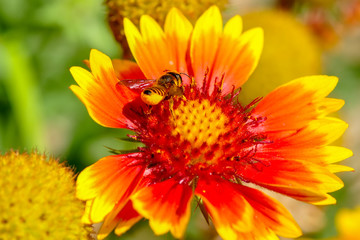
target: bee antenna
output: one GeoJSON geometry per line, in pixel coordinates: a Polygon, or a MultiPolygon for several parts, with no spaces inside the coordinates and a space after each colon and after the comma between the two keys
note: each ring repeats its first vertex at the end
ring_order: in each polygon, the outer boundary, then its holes
{"type": "Polygon", "coordinates": [[[190,79],[192,78],[186,73],[178,73],[186,76],[189,78],[190,79]]]}

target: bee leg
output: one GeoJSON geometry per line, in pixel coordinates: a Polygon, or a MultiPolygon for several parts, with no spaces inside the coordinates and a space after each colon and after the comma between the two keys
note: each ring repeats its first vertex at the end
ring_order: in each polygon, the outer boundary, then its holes
{"type": "Polygon", "coordinates": [[[146,105],[147,107],[147,109],[143,110],[144,114],[146,115],[150,115],[151,114],[152,106],[153,105],[146,105]]]}

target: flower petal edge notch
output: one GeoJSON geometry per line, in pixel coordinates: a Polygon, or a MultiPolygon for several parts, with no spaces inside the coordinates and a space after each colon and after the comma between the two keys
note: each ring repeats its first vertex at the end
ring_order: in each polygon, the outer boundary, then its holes
{"type": "Polygon", "coordinates": [[[261,29],[252,29],[242,34],[241,16],[235,16],[223,26],[219,9],[213,6],[200,17],[194,26],[175,8],[170,11],[165,21],[164,30],[149,16],[143,16],[140,21],[141,33],[128,19],[124,20],[125,33],[132,53],[137,63],[123,60],[113,60],[97,50],[91,50],[89,62],[90,72],[80,67],[71,67],[71,73],[78,84],[70,88],[86,106],[91,117],[102,126],[116,128],[125,128],[135,131],[129,137],[144,144],[136,153],[112,155],[101,159],[81,172],[77,180],[77,197],[87,202],[87,208],[82,221],[89,223],[104,222],[98,234],[98,239],[103,239],[114,229],[119,236],[142,218],[146,218],[154,232],[159,235],[170,231],[177,238],[183,238],[190,217],[190,207],[192,199],[208,214],[220,236],[224,239],[277,239],[277,235],[288,237],[298,237],[302,232],[289,212],[277,201],[261,192],[257,187],[263,187],[311,204],[335,204],[335,199],[328,194],[343,187],[343,183],[334,173],[353,169],[335,163],[351,156],[352,152],[346,148],[328,145],[343,134],[347,127],[345,122],[326,115],[340,109],[345,101],[326,97],[337,85],[337,77],[313,76],[299,78],[277,88],[262,99],[256,99],[246,107],[236,101],[237,89],[245,82],[256,67],[262,49],[263,37],[261,29]],[[150,108],[141,101],[140,93],[120,83],[126,79],[156,79],[164,74],[164,70],[172,70],[187,74],[190,78],[184,77],[184,98],[174,97],[150,108]]]}

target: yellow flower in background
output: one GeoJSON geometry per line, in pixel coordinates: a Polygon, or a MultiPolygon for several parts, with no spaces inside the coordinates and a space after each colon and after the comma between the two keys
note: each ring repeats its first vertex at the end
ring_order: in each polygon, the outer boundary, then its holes
{"type": "Polygon", "coordinates": [[[131,53],[127,41],[125,37],[123,21],[125,17],[129,19],[137,26],[139,26],[141,16],[146,14],[150,16],[161,25],[164,23],[168,11],[173,7],[177,8],[193,23],[206,9],[215,4],[222,9],[228,2],[228,0],[174,0],[170,1],[156,0],[134,0],[130,1],[118,0],[106,0],[106,4],[108,9],[108,21],[116,40],[121,44],[123,51],[123,59],[131,59],[131,53]]]}
{"type": "Polygon", "coordinates": [[[360,206],[359,206],[354,209],[350,209],[344,208],[340,209],[336,214],[335,219],[335,223],[337,232],[337,236],[336,237],[324,238],[319,237],[315,238],[299,238],[302,240],[314,240],[318,239],[325,240],[359,240],[360,238],[360,229],[359,225],[360,221],[360,206]]]}
{"type": "Polygon", "coordinates": [[[12,151],[0,156],[0,239],[5,240],[23,239],[32,240],[46,239],[47,240],[58,240],[63,239],[80,240],[92,239],[90,235],[92,231],[92,227],[82,224],[81,219],[85,207],[83,203],[75,197],[75,191],[74,176],[72,170],[66,167],[53,158],[48,158],[44,155],[35,153],[27,154],[12,151]]]}
{"type": "Polygon", "coordinates": [[[338,232],[338,237],[334,238],[331,239],[336,240],[356,240],[360,239],[360,206],[356,207],[358,208],[352,209],[341,209],[337,214],[335,220],[336,228],[338,232]]]}
{"type": "Polygon", "coordinates": [[[251,77],[242,87],[243,92],[239,97],[242,103],[250,103],[254,98],[264,96],[277,87],[293,79],[306,75],[311,75],[320,74],[322,69],[322,53],[317,41],[309,29],[292,15],[290,13],[278,10],[266,10],[264,11],[250,13],[243,16],[244,22],[244,29],[250,29],[256,26],[262,27],[264,31],[264,48],[258,65],[251,77]]]}
{"type": "Polygon", "coordinates": [[[114,128],[124,128],[134,131],[129,140],[144,143],[136,152],[106,156],[80,173],[77,182],[77,197],[88,202],[83,221],[90,223],[103,222],[98,234],[98,239],[103,239],[113,230],[120,236],[142,218],[148,219],[150,226],[157,236],[169,232],[177,238],[183,238],[191,215],[191,203],[193,199],[207,219],[212,221],[219,235],[224,239],[278,239],[277,235],[288,237],[298,237],[302,232],[289,212],[279,202],[252,186],[257,185],[307,203],[318,205],[334,204],[336,200],[329,194],[343,187],[343,183],[334,173],[352,170],[336,163],[352,155],[351,151],[345,148],[329,145],[346,131],[347,124],[336,118],[326,117],[330,113],[339,110],[345,101],[326,97],[337,85],[337,78],[328,76],[313,76],[298,78],[273,90],[262,99],[255,98],[250,105],[242,105],[236,101],[237,94],[244,94],[234,90],[241,87],[255,69],[261,53],[263,40],[262,30],[257,28],[242,32],[242,20],[240,16],[233,17],[223,27],[221,12],[213,5],[198,19],[194,27],[178,9],[173,8],[167,16],[163,30],[154,19],[147,15],[141,16],[140,30],[128,19],[124,20],[125,33],[136,63],[124,60],[113,60],[95,49],[90,52],[89,71],[79,67],[71,67],[71,72],[78,85],[72,85],[71,89],[85,105],[91,117],[102,126],[114,128]],[[152,87],[128,84],[141,79],[150,81],[158,78],[169,81],[162,85],[158,83],[152,87]],[[160,101],[150,107],[144,103],[150,103],[145,95],[159,97],[160,101]]]}

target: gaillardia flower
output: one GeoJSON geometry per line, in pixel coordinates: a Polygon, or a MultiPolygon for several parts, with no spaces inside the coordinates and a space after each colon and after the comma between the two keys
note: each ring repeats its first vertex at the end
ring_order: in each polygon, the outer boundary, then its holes
{"type": "Polygon", "coordinates": [[[350,169],[335,163],[352,155],[351,151],[345,148],[327,145],[343,134],[348,125],[344,121],[325,116],[341,108],[344,101],[325,97],[334,89],[337,82],[336,77],[316,76],[300,78],[279,87],[261,99],[256,99],[249,105],[243,106],[237,102],[238,88],[245,82],[256,66],[261,52],[263,39],[262,30],[257,28],[242,33],[242,22],[240,16],[235,16],[223,26],[219,9],[213,6],[199,18],[194,27],[177,9],[172,9],[166,18],[164,30],[149,16],[142,16],[140,23],[141,34],[128,18],[124,20],[124,29],[130,48],[137,63],[123,60],[113,60],[96,50],[91,50],[89,62],[91,72],[79,67],[71,67],[71,73],[79,85],[71,86],[72,91],[82,100],[94,120],[105,127],[124,128],[134,131],[129,137],[144,144],[137,152],[109,156],[101,159],[81,172],[77,180],[77,197],[88,202],[83,221],[91,223],[104,222],[97,236],[102,240],[114,229],[119,236],[142,218],[149,219],[150,226],[156,234],[163,234],[169,231],[177,238],[183,238],[190,215],[190,205],[193,198],[207,219],[211,220],[222,239],[277,239],[277,235],[295,237],[301,235],[301,231],[290,214],[280,203],[257,189],[263,187],[311,204],[331,204],[336,202],[328,193],[340,189],[344,183],[332,173],[350,169]],[[140,97],[149,89],[142,90],[140,84],[136,87],[129,86],[129,79],[156,79],[165,74],[164,70],[177,71],[183,80],[183,94],[174,97],[165,87],[165,99],[151,107],[144,103],[140,97]]]}
{"type": "Polygon", "coordinates": [[[50,156],[34,152],[30,153],[21,153],[12,150],[4,154],[0,154],[0,239],[5,240],[26,239],[30,240],[41,239],[53,240],[58,239],[81,240],[91,240],[93,231],[92,227],[82,222],[82,216],[85,206],[83,202],[76,198],[75,191],[75,179],[73,171],[69,167],[50,156]]]}

